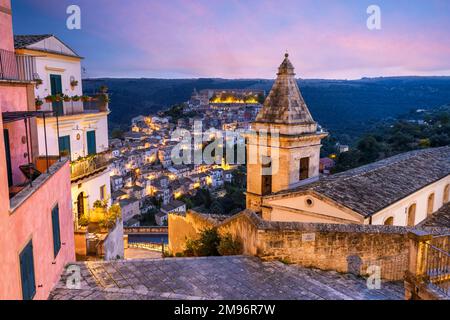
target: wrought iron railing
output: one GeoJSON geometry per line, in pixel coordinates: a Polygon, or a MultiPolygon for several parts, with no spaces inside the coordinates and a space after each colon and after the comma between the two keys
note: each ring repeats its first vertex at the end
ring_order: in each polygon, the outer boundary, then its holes
{"type": "Polygon", "coordinates": [[[427,281],[431,286],[447,296],[450,296],[450,264],[449,241],[450,236],[448,235],[435,237],[426,245],[426,253],[424,259],[425,261],[427,281]]]}
{"type": "Polygon", "coordinates": [[[168,227],[160,226],[145,226],[141,227],[124,227],[124,233],[127,234],[167,234],[168,232],[168,227]]]}
{"type": "Polygon", "coordinates": [[[129,242],[128,245],[129,248],[135,248],[148,250],[153,251],[160,252],[163,254],[168,252],[167,244],[166,246],[164,243],[165,242],[157,243],[152,243],[148,242],[144,243],[129,242]]]}
{"type": "Polygon", "coordinates": [[[36,64],[35,57],[26,55],[18,55],[11,51],[0,49],[0,79],[3,80],[33,81],[39,79],[39,76],[36,71],[36,64]]]}
{"type": "Polygon", "coordinates": [[[106,169],[109,165],[111,156],[110,151],[105,151],[107,152],[100,153],[80,159],[72,162],[71,165],[71,178],[72,182],[78,180],[106,169]]]}
{"type": "Polygon", "coordinates": [[[52,102],[48,102],[44,100],[42,106],[40,107],[42,111],[52,111],[54,116],[75,115],[87,113],[105,112],[109,111],[108,105],[105,101],[100,98],[94,98],[89,101],[66,101],[52,102]]]}

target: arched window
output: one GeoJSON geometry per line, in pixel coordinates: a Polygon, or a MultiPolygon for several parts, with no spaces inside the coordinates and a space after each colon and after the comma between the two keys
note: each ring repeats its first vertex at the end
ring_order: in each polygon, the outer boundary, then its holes
{"type": "Polygon", "coordinates": [[[416,205],[417,204],[412,204],[408,209],[407,224],[407,226],[414,226],[415,224],[416,205]]]}
{"type": "Polygon", "coordinates": [[[447,184],[444,189],[443,200],[443,204],[445,204],[449,202],[450,201],[449,197],[450,193],[450,184],[447,184]]]}
{"type": "Polygon", "coordinates": [[[431,215],[434,211],[434,202],[435,194],[433,193],[431,193],[428,198],[427,209],[427,216],[431,215]]]}
{"type": "Polygon", "coordinates": [[[384,225],[391,225],[392,227],[394,220],[394,218],[393,217],[389,217],[384,221],[384,225]]]}

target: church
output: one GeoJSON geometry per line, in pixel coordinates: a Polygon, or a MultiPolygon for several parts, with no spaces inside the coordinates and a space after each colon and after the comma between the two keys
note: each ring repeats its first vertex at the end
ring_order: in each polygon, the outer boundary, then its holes
{"type": "Polygon", "coordinates": [[[247,181],[246,204],[247,208],[260,214],[264,220],[324,223],[412,226],[422,223],[436,213],[449,206],[450,180],[450,146],[412,151],[344,172],[326,177],[319,177],[319,168],[321,141],[328,135],[318,128],[301,94],[296,80],[293,66],[287,53],[277,73],[277,78],[264,104],[252,126],[252,131],[246,135],[248,160],[252,152],[256,152],[258,161],[247,161],[247,181]],[[269,132],[277,132],[277,141],[272,141],[276,137],[269,132]]]}

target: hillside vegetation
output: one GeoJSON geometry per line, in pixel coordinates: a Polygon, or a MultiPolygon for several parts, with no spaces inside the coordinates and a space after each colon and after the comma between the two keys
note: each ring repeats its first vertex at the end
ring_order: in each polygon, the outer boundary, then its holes
{"type": "MultiPolygon", "coordinates": [[[[399,77],[395,78],[374,78],[348,81],[342,80],[298,80],[299,86],[314,118],[329,131],[343,144],[352,144],[363,133],[369,128],[380,121],[389,119],[419,108],[430,109],[450,102],[450,77],[399,77]]],[[[158,79],[91,79],[82,81],[86,93],[90,93],[102,85],[106,85],[111,95],[111,101],[110,105],[112,112],[109,118],[111,129],[118,127],[126,128],[129,124],[132,117],[141,114],[150,114],[188,100],[194,88],[198,90],[209,88],[234,88],[238,89],[247,88],[260,89],[268,92],[273,84],[272,80],[251,79],[247,80],[203,79],[176,79],[172,80],[158,79]]]]}

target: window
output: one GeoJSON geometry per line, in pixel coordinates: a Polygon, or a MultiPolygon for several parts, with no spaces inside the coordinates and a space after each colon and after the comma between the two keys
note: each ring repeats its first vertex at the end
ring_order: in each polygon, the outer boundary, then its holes
{"type": "Polygon", "coordinates": [[[32,300],[36,292],[35,281],[34,267],[33,248],[32,241],[30,241],[25,247],[19,256],[20,264],[21,282],[22,286],[22,296],[23,300],[32,300]]]}
{"type": "Polygon", "coordinates": [[[89,131],[85,134],[87,134],[87,147],[88,155],[91,155],[96,154],[96,135],[94,129],[93,131],[89,131]]]}
{"type": "Polygon", "coordinates": [[[305,201],[305,202],[308,207],[312,207],[314,203],[312,199],[311,198],[307,198],[305,201]]]}
{"type": "Polygon", "coordinates": [[[450,201],[449,197],[450,193],[450,184],[447,184],[444,189],[443,200],[443,204],[445,204],[449,202],[450,201]]]}
{"type": "Polygon", "coordinates": [[[309,159],[307,156],[306,158],[302,158],[300,159],[299,172],[299,181],[304,180],[309,178],[309,159]]]}
{"type": "Polygon", "coordinates": [[[4,141],[5,149],[6,161],[7,169],[8,185],[9,187],[13,185],[12,167],[11,156],[10,146],[9,131],[6,129],[4,129],[4,141]]]}
{"type": "Polygon", "coordinates": [[[70,157],[71,155],[70,136],[68,135],[64,136],[59,137],[59,151],[60,155],[66,157],[70,157]]]}
{"type": "Polygon", "coordinates": [[[106,185],[102,185],[100,188],[100,200],[105,200],[106,198],[106,185]]]}
{"type": "Polygon", "coordinates": [[[389,217],[385,220],[384,225],[391,225],[392,227],[394,220],[394,218],[393,217],[389,217]]]}
{"type": "Polygon", "coordinates": [[[267,163],[263,163],[262,168],[262,186],[261,184],[262,190],[262,195],[267,195],[271,193],[272,193],[272,179],[271,166],[272,164],[270,159],[265,161],[267,163]]]}
{"type": "Polygon", "coordinates": [[[414,226],[415,224],[415,218],[416,208],[416,204],[412,204],[408,209],[407,222],[407,226],[414,226]]]}
{"type": "MultiPolygon", "coordinates": [[[[61,75],[50,74],[50,79],[51,95],[63,94],[62,85],[62,79],[61,75]]],[[[58,102],[56,101],[52,103],[52,110],[55,114],[53,115],[57,115],[60,116],[64,114],[63,107],[63,103],[64,102],[60,101],[58,102]]]]}
{"type": "Polygon", "coordinates": [[[52,220],[53,241],[54,253],[54,257],[56,258],[60,250],[61,246],[60,232],[59,213],[59,208],[57,204],[52,210],[51,214],[52,220]]]}
{"type": "Polygon", "coordinates": [[[434,212],[434,202],[435,194],[433,193],[429,195],[428,200],[427,209],[427,213],[428,217],[430,215],[434,212]]]}

